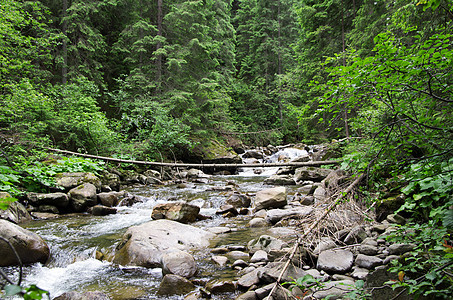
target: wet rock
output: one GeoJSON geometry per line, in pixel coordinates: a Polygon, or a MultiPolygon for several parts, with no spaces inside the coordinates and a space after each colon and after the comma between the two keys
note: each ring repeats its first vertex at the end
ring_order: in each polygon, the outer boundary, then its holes
{"type": "Polygon", "coordinates": [[[101,178],[102,185],[105,186],[107,186],[112,189],[110,190],[117,191],[117,193],[120,189],[120,176],[117,174],[106,172],[101,178]]]}
{"type": "Polygon", "coordinates": [[[287,192],[285,187],[276,187],[257,192],[254,201],[255,210],[257,211],[261,209],[276,208],[281,208],[287,204],[287,192]]]}
{"type": "Polygon", "coordinates": [[[81,293],[73,291],[71,292],[67,292],[53,299],[56,300],[108,300],[112,299],[109,296],[102,292],[98,291],[93,291],[81,293]]]}
{"type": "Polygon", "coordinates": [[[213,248],[210,252],[214,254],[224,254],[228,252],[229,252],[228,248],[224,247],[219,247],[217,248],[213,248]]]}
{"type": "Polygon", "coordinates": [[[228,258],[224,256],[213,256],[212,255],[211,260],[214,262],[219,266],[223,268],[224,267],[225,267],[228,261],[228,258]]]}
{"type": "Polygon", "coordinates": [[[362,254],[358,254],[355,261],[355,264],[360,267],[368,269],[372,269],[379,265],[382,265],[383,261],[379,258],[375,256],[370,256],[362,254]]]}
{"type": "MultiPolygon", "coordinates": [[[[35,262],[45,263],[49,257],[50,253],[50,249],[44,240],[38,235],[17,225],[5,220],[0,220],[0,236],[9,241],[17,252],[22,261],[23,264],[37,263],[35,262]]],[[[9,266],[18,265],[19,263],[13,251],[4,241],[0,240],[0,266],[9,266]]]]}
{"type": "MultiPolygon", "coordinates": [[[[9,203],[9,208],[6,210],[0,210],[0,219],[2,219],[10,221],[16,224],[29,221],[32,220],[32,217],[23,205],[17,201],[16,201],[9,203]]],[[[10,194],[6,192],[0,192],[0,199],[11,198],[10,194]]]]}
{"type": "Polygon", "coordinates": [[[267,262],[268,260],[268,253],[263,250],[257,250],[253,255],[250,260],[251,263],[262,262],[267,262]]]}
{"type": "Polygon", "coordinates": [[[224,293],[228,293],[235,292],[236,288],[234,283],[232,281],[222,280],[211,280],[206,284],[206,288],[210,293],[214,295],[224,293]]]}
{"type": "Polygon", "coordinates": [[[223,215],[228,213],[232,215],[233,216],[237,216],[239,214],[235,207],[232,205],[222,205],[216,212],[216,214],[220,214],[223,215]]]}
{"type": "Polygon", "coordinates": [[[184,277],[172,274],[168,274],[164,276],[164,277],[161,283],[157,292],[157,295],[183,295],[188,293],[195,289],[195,285],[184,277]]]}
{"type": "Polygon", "coordinates": [[[194,276],[197,272],[198,268],[194,259],[193,256],[184,251],[174,250],[172,252],[166,253],[162,256],[162,270],[163,274],[172,274],[181,276],[186,278],[190,278],[194,276]]]}
{"type": "Polygon", "coordinates": [[[312,295],[315,299],[324,299],[328,296],[328,299],[340,299],[342,296],[355,289],[355,285],[354,281],[346,280],[342,280],[340,281],[334,281],[326,282],[324,287],[322,290],[314,292],[312,295]]]}
{"type": "Polygon", "coordinates": [[[362,227],[364,226],[354,226],[344,240],[345,243],[349,245],[353,244],[360,243],[367,238],[367,235],[365,229],[362,227]]]}
{"type": "Polygon", "coordinates": [[[113,262],[123,265],[132,265],[148,267],[161,267],[161,263],[163,254],[173,249],[177,249],[185,251],[195,248],[203,248],[209,246],[209,240],[216,235],[192,226],[169,220],[156,220],[137,226],[130,227],[123,236],[122,240],[117,247],[113,262]]]}
{"type": "Polygon", "coordinates": [[[310,215],[313,211],[313,207],[302,206],[298,207],[286,209],[272,209],[267,211],[266,221],[271,222],[269,223],[275,224],[281,220],[283,219],[294,218],[299,218],[304,217],[310,215]]]}
{"type": "Polygon", "coordinates": [[[90,208],[90,210],[92,215],[97,216],[104,216],[117,213],[117,209],[112,207],[109,207],[101,205],[96,205],[90,208]]]}
{"type": "Polygon", "coordinates": [[[114,191],[112,192],[108,192],[100,193],[96,196],[98,196],[98,201],[103,205],[109,207],[113,207],[118,206],[118,205],[123,197],[125,196],[125,192],[124,191],[120,192],[116,192],[114,191]]]}
{"type": "Polygon", "coordinates": [[[271,185],[295,185],[296,183],[291,175],[276,175],[276,174],[269,177],[264,180],[264,184],[271,185]]]}
{"type": "Polygon", "coordinates": [[[88,207],[96,205],[97,203],[96,187],[90,183],[85,183],[72,189],[68,193],[70,200],[70,205],[74,211],[78,212],[82,212],[88,207]]]}
{"type": "Polygon", "coordinates": [[[28,192],[27,197],[29,201],[33,206],[48,205],[52,205],[57,207],[64,208],[68,206],[69,202],[69,198],[67,194],[59,192],[55,193],[42,194],[38,193],[29,193],[28,192]]]}
{"type": "Polygon", "coordinates": [[[251,227],[266,227],[272,224],[270,224],[270,223],[263,218],[254,218],[251,220],[250,221],[248,226],[251,227]]]}
{"type": "Polygon", "coordinates": [[[60,173],[55,176],[56,182],[57,185],[62,187],[66,190],[72,189],[85,183],[89,183],[95,186],[97,190],[100,190],[102,185],[101,181],[97,176],[92,173],[86,172],[77,172],[73,173],[60,173]]]}
{"type": "Polygon", "coordinates": [[[37,212],[49,213],[58,214],[60,213],[59,209],[55,206],[51,205],[40,205],[37,210],[39,211],[37,212]]]}
{"type": "Polygon", "coordinates": [[[233,261],[238,260],[249,260],[250,258],[249,254],[241,251],[232,251],[228,253],[227,252],[227,257],[233,261]]]}
{"type": "Polygon", "coordinates": [[[310,180],[310,181],[319,182],[321,181],[329,175],[332,170],[314,167],[300,167],[302,168],[297,168],[295,172],[294,179],[296,182],[300,182],[310,180]]]}
{"type": "Polygon", "coordinates": [[[415,245],[413,244],[406,244],[397,243],[390,245],[388,248],[389,253],[392,255],[400,255],[413,250],[415,247],[415,245]]]}
{"type": "Polygon", "coordinates": [[[251,199],[248,195],[244,194],[237,193],[233,193],[226,201],[226,205],[227,204],[234,206],[235,208],[248,207],[251,205],[251,199]]]}
{"type": "Polygon", "coordinates": [[[327,272],[340,273],[345,273],[351,269],[353,262],[354,257],[352,252],[348,250],[327,250],[320,253],[318,258],[317,265],[317,269],[323,270],[327,272]]]}
{"type": "Polygon", "coordinates": [[[158,204],[154,207],[151,217],[153,220],[166,219],[183,223],[187,223],[196,221],[198,215],[200,210],[201,209],[197,206],[181,202],[167,202],[169,203],[158,204]]]}
{"type": "Polygon", "coordinates": [[[267,235],[263,235],[258,238],[259,239],[254,239],[249,242],[247,248],[253,253],[259,250],[263,250],[267,252],[268,253],[273,250],[281,250],[286,244],[286,243],[279,239],[267,235]]]}
{"type": "Polygon", "coordinates": [[[248,291],[248,292],[241,294],[237,297],[236,296],[235,300],[256,300],[258,299],[255,292],[253,291],[248,291]]]}
{"type": "Polygon", "coordinates": [[[244,153],[242,157],[244,158],[248,158],[263,159],[264,156],[263,153],[255,150],[248,150],[248,151],[244,153]]]}

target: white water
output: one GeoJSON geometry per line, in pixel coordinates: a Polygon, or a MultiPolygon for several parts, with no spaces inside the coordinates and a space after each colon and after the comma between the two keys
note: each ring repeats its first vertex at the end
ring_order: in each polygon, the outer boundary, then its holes
{"type": "MultiPolygon", "coordinates": [[[[49,291],[52,299],[68,291],[78,291],[97,290],[105,292],[115,299],[129,299],[121,294],[121,290],[132,288],[139,296],[130,296],[134,299],[183,299],[176,297],[166,298],[153,296],[161,280],[161,269],[129,268],[127,272],[121,267],[113,265],[109,262],[96,260],[94,256],[96,249],[105,252],[114,252],[114,248],[127,228],[150,221],[151,209],[158,203],[166,203],[169,199],[176,200],[192,200],[195,205],[206,205],[201,210],[201,214],[212,216],[214,219],[195,223],[194,226],[207,227],[218,226],[230,222],[235,219],[226,220],[214,214],[226,198],[226,193],[209,191],[209,188],[223,186],[226,180],[232,180],[239,184],[238,190],[244,193],[257,191],[263,189],[262,177],[274,174],[278,168],[263,169],[260,174],[255,174],[256,170],[247,167],[239,175],[223,177],[210,177],[209,184],[195,184],[189,183],[187,188],[180,189],[173,187],[156,187],[146,186],[130,190],[135,194],[140,195],[143,202],[135,204],[131,207],[118,207],[118,214],[101,217],[85,216],[63,218],[41,222],[37,222],[31,229],[43,237],[51,247],[52,258],[46,265],[36,264],[27,270],[24,284],[35,284],[42,289],[49,291]]],[[[307,151],[293,148],[285,148],[269,157],[264,158],[261,162],[276,162],[284,156],[288,161],[298,156],[306,155],[307,151]]]]}

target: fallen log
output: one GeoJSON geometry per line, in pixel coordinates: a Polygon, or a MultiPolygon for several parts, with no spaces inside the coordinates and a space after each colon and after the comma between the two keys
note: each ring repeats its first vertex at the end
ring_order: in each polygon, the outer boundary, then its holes
{"type": "Polygon", "coordinates": [[[326,165],[336,165],[340,163],[339,161],[321,161],[299,162],[290,162],[282,163],[284,162],[274,163],[263,163],[241,164],[222,164],[200,163],[176,163],[154,162],[146,161],[130,160],[86,154],[79,153],[70,151],[51,148],[46,147],[46,149],[55,152],[67,154],[101,160],[122,163],[129,163],[141,165],[148,165],[162,167],[175,167],[198,168],[245,168],[268,167],[281,167],[285,166],[302,167],[304,166],[315,167],[326,165]]]}

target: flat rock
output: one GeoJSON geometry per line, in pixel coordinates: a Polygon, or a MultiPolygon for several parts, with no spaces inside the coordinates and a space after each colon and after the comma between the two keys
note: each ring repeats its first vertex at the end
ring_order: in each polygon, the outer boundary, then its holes
{"type": "Polygon", "coordinates": [[[397,244],[393,244],[388,247],[389,253],[392,255],[400,255],[413,250],[415,247],[415,245],[413,244],[407,244],[395,243],[397,244]]]}
{"type": "Polygon", "coordinates": [[[249,242],[248,244],[248,248],[251,252],[255,252],[259,250],[263,250],[269,253],[270,251],[275,250],[280,250],[287,244],[281,240],[268,235],[263,235],[258,238],[259,239],[254,239],[249,242]]]}
{"type": "Polygon", "coordinates": [[[295,185],[296,183],[292,175],[276,175],[276,174],[269,177],[264,180],[264,184],[273,185],[295,185]]]}
{"type": "Polygon", "coordinates": [[[266,220],[271,223],[275,224],[281,220],[283,219],[292,218],[297,218],[304,217],[309,215],[313,212],[313,208],[312,207],[304,206],[300,206],[302,207],[298,207],[287,209],[272,209],[267,211],[267,213],[266,220]]]}
{"type": "Polygon", "coordinates": [[[210,293],[214,295],[224,293],[235,292],[236,288],[235,284],[231,281],[225,280],[211,280],[206,284],[206,288],[210,293]]]}
{"type": "Polygon", "coordinates": [[[276,208],[281,208],[287,204],[287,192],[285,187],[276,187],[257,192],[254,201],[255,210],[257,211],[261,209],[276,208]]]}
{"type": "Polygon", "coordinates": [[[258,276],[258,273],[263,271],[265,269],[262,267],[260,267],[246,274],[239,278],[237,283],[240,288],[244,289],[248,289],[252,286],[257,284],[261,281],[260,280],[258,276]]]}
{"type": "Polygon", "coordinates": [[[340,281],[332,281],[326,282],[324,288],[321,290],[313,293],[312,296],[316,299],[324,299],[328,296],[328,299],[340,299],[342,296],[355,289],[355,285],[354,281],[348,280],[342,280],[340,281]]]}
{"type": "Polygon", "coordinates": [[[155,220],[162,219],[166,219],[175,221],[183,223],[188,223],[196,221],[197,217],[199,213],[200,209],[199,207],[194,205],[182,202],[169,202],[167,203],[157,204],[153,209],[151,217],[155,220]]]}
{"type": "Polygon", "coordinates": [[[268,253],[263,250],[257,250],[253,255],[250,260],[251,263],[262,262],[267,262],[269,260],[268,257],[268,253]]]}
{"type": "Polygon", "coordinates": [[[223,268],[224,267],[225,267],[228,261],[228,258],[226,256],[222,256],[216,255],[217,256],[213,256],[212,255],[211,260],[214,262],[219,266],[223,268]]]}
{"type": "Polygon", "coordinates": [[[320,253],[318,259],[317,265],[317,269],[323,270],[327,272],[340,273],[345,273],[351,269],[353,262],[354,257],[352,252],[348,250],[327,250],[320,253]]]}

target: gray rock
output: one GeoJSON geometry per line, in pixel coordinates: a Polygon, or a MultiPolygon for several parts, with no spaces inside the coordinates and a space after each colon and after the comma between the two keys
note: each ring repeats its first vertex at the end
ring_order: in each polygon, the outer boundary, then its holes
{"type": "Polygon", "coordinates": [[[260,152],[255,150],[250,150],[246,151],[243,155],[243,158],[250,158],[261,159],[265,156],[262,155],[264,154],[260,152]]]}
{"type": "Polygon", "coordinates": [[[190,278],[194,276],[197,272],[198,268],[194,259],[192,255],[184,251],[177,250],[173,250],[173,251],[166,253],[162,256],[162,270],[163,274],[173,274],[181,276],[186,278],[190,278]]]}
{"type": "Polygon", "coordinates": [[[216,235],[192,226],[169,220],[157,220],[148,222],[138,226],[130,227],[123,236],[121,241],[117,247],[113,262],[122,265],[132,265],[148,267],[161,267],[161,263],[163,254],[174,249],[185,251],[195,248],[204,248],[209,246],[209,241],[216,235]]]}
{"type": "Polygon", "coordinates": [[[196,221],[198,215],[200,210],[201,209],[197,206],[181,202],[169,202],[167,203],[157,204],[153,209],[152,216],[151,214],[152,219],[156,220],[163,219],[167,219],[183,223],[188,223],[196,221]]]}
{"type": "Polygon", "coordinates": [[[231,232],[231,228],[227,227],[210,227],[205,229],[207,230],[207,231],[212,233],[215,234],[222,234],[226,233],[231,232]]]}
{"type": "Polygon", "coordinates": [[[234,262],[232,265],[233,268],[237,267],[244,268],[248,266],[248,263],[241,259],[239,259],[235,261],[234,262]]]}
{"type": "Polygon", "coordinates": [[[96,205],[92,207],[91,208],[91,214],[95,216],[104,216],[117,213],[117,209],[112,207],[109,207],[101,205],[96,205]]]}
{"type": "Polygon", "coordinates": [[[111,190],[115,191],[119,191],[120,187],[120,176],[117,174],[107,172],[103,174],[103,175],[101,178],[102,185],[110,187],[111,190]]]}
{"type": "Polygon", "coordinates": [[[369,270],[364,268],[359,268],[361,267],[354,266],[353,268],[352,277],[356,279],[362,280],[366,279],[367,275],[369,274],[369,270]]]}
{"type": "Polygon", "coordinates": [[[98,291],[92,291],[80,293],[78,292],[73,291],[71,292],[67,292],[53,299],[56,300],[108,300],[112,299],[109,296],[102,292],[98,291]]]}
{"type": "Polygon", "coordinates": [[[270,251],[275,250],[281,250],[286,244],[286,243],[279,239],[267,235],[263,235],[258,238],[259,239],[254,239],[249,242],[247,248],[253,253],[259,250],[263,250],[269,253],[270,251]]]}
{"type": "Polygon", "coordinates": [[[40,205],[37,210],[39,211],[37,212],[49,213],[58,214],[60,213],[59,209],[55,206],[51,205],[40,205]]]}
{"type": "Polygon", "coordinates": [[[249,222],[248,226],[251,227],[266,227],[272,224],[270,224],[270,223],[263,218],[254,218],[249,222]]]}
{"type": "Polygon", "coordinates": [[[369,256],[362,254],[358,254],[356,258],[355,263],[356,265],[362,268],[371,269],[375,268],[377,266],[382,265],[383,261],[383,260],[375,256],[369,256]]]}
{"type": "Polygon", "coordinates": [[[306,196],[302,198],[301,198],[299,202],[301,203],[299,204],[306,205],[306,206],[313,205],[315,203],[315,199],[314,196],[306,196]]]}
{"type": "Polygon", "coordinates": [[[358,250],[361,254],[368,255],[376,255],[378,252],[378,248],[376,246],[365,244],[363,244],[359,246],[358,250]]]}
{"type": "Polygon", "coordinates": [[[123,197],[125,196],[125,192],[124,191],[120,192],[116,192],[115,191],[111,192],[100,193],[96,196],[98,196],[98,201],[103,205],[109,207],[113,207],[118,206],[118,205],[123,197]]]}
{"type": "Polygon", "coordinates": [[[251,263],[262,262],[267,262],[269,260],[268,257],[268,253],[263,250],[257,250],[253,255],[250,260],[251,263]]]}
{"type": "Polygon", "coordinates": [[[397,214],[391,214],[387,216],[386,220],[390,223],[402,225],[406,224],[406,219],[403,217],[397,214]]]}
{"type": "Polygon", "coordinates": [[[327,237],[323,237],[313,251],[313,254],[317,255],[323,251],[335,248],[337,247],[336,243],[331,239],[327,237]]]}
{"type": "Polygon", "coordinates": [[[217,256],[213,256],[212,255],[211,260],[214,262],[219,266],[222,268],[225,267],[228,261],[228,258],[225,256],[221,256],[215,255],[217,256]]]}
{"type": "MultiPolygon", "coordinates": [[[[269,263],[262,271],[258,272],[258,276],[262,282],[272,283],[276,281],[280,275],[284,267],[285,263],[269,263]]],[[[283,282],[289,281],[293,281],[295,279],[303,277],[308,274],[302,269],[297,267],[292,264],[291,263],[283,274],[282,279],[283,282]]]]}
{"type": "Polygon", "coordinates": [[[187,172],[187,177],[190,178],[206,178],[210,176],[208,175],[206,175],[203,171],[196,169],[189,169],[187,172]]]}
{"type": "Polygon", "coordinates": [[[314,292],[312,295],[315,299],[323,299],[327,297],[330,297],[327,299],[340,299],[342,296],[355,289],[355,285],[354,281],[346,280],[343,280],[339,281],[334,281],[326,282],[324,287],[322,290],[314,292]]]}
{"type": "Polygon", "coordinates": [[[367,238],[367,235],[365,229],[362,227],[364,226],[354,226],[344,240],[345,243],[350,245],[353,244],[360,243],[367,238]]]}
{"type": "Polygon", "coordinates": [[[239,214],[235,207],[232,205],[221,205],[219,209],[216,212],[216,214],[222,214],[220,215],[228,214],[228,213],[232,215],[233,216],[237,216],[239,214]]]}
{"type": "Polygon", "coordinates": [[[226,254],[229,259],[233,261],[238,260],[249,260],[250,258],[249,254],[241,251],[232,251],[226,254]]]}
{"type": "MultiPolygon", "coordinates": [[[[17,225],[5,220],[0,220],[0,236],[9,241],[17,252],[22,261],[23,264],[27,264],[39,262],[45,263],[49,257],[50,253],[50,249],[44,240],[38,235],[17,225]]],[[[0,240],[0,267],[18,265],[19,263],[13,251],[4,241],[0,240]]]]}
{"type": "Polygon", "coordinates": [[[251,199],[248,195],[235,192],[226,200],[226,204],[228,204],[234,206],[235,208],[248,207],[251,205],[251,199]]]}
{"type": "Polygon", "coordinates": [[[265,269],[262,267],[260,267],[246,274],[239,278],[237,283],[240,288],[244,289],[248,289],[254,285],[258,284],[260,281],[260,279],[258,277],[258,273],[263,271],[265,269]]]}
{"type": "Polygon", "coordinates": [[[271,185],[295,185],[296,183],[291,175],[276,175],[276,174],[269,177],[264,180],[264,184],[271,185]]]}
{"type": "Polygon", "coordinates": [[[340,273],[345,273],[351,269],[353,262],[354,257],[352,252],[348,250],[327,250],[320,253],[318,258],[317,265],[317,269],[323,270],[327,272],[340,273]]]}
{"type": "Polygon", "coordinates": [[[224,280],[210,280],[206,285],[206,289],[212,294],[214,295],[224,293],[230,293],[235,291],[236,289],[235,285],[232,281],[224,280]]]}
{"type": "Polygon", "coordinates": [[[313,194],[314,199],[320,201],[326,199],[327,195],[327,192],[324,187],[320,186],[316,188],[313,194]]]}
{"type": "Polygon", "coordinates": [[[261,209],[276,208],[284,207],[287,203],[287,192],[285,187],[276,187],[274,188],[268,189],[257,192],[254,201],[255,210],[257,211],[261,209]]]}
{"type": "Polygon", "coordinates": [[[235,300],[258,300],[257,296],[256,298],[256,293],[253,291],[248,291],[248,292],[241,294],[237,297],[236,296],[235,300]]]}
{"type": "Polygon", "coordinates": [[[27,194],[27,197],[31,204],[35,206],[46,205],[52,205],[57,207],[64,208],[68,206],[69,202],[69,198],[67,194],[59,192],[55,193],[44,194],[36,193],[31,193],[27,194]]]}
{"type": "Polygon", "coordinates": [[[70,206],[77,212],[82,212],[88,207],[96,205],[97,203],[96,187],[90,183],[85,183],[72,189],[68,193],[70,200],[70,206]]]}
{"type": "Polygon", "coordinates": [[[286,209],[272,209],[267,211],[266,221],[271,222],[269,223],[275,224],[278,222],[283,219],[292,218],[299,218],[304,217],[310,215],[313,211],[313,207],[302,206],[298,207],[286,209]]]}
{"type": "MultiPolygon", "coordinates": [[[[31,215],[29,213],[23,205],[17,201],[15,201],[10,203],[8,209],[6,210],[0,210],[0,219],[2,219],[10,221],[16,224],[19,224],[25,222],[31,221],[32,219],[31,215]]],[[[6,192],[0,192],[0,199],[11,198],[10,194],[6,192]]]]}
{"type": "Polygon", "coordinates": [[[388,248],[390,254],[393,255],[400,255],[413,250],[415,247],[415,245],[413,244],[406,244],[397,243],[390,245],[388,248]]]}
{"type": "Polygon", "coordinates": [[[97,176],[92,173],[86,172],[76,172],[74,173],[60,173],[55,176],[57,185],[62,187],[66,190],[69,190],[85,183],[89,183],[95,186],[97,190],[100,190],[102,185],[101,181],[97,176]]]}
{"type": "Polygon", "coordinates": [[[312,181],[319,182],[321,181],[329,175],[332,170],[314,167],[300,167],[302,168],[297,168],[295,172],[294,179],[297,182],[301,182],[309,180],[312,181]]]}
{"type": "Polygon", "coordinates": [[[168,274],[164,276],[164,277],[161,283],[157,292],[157,295],[183,295],[188,293],[195,289],[195,285],[184,277],[172,274],[168,274]]]}

